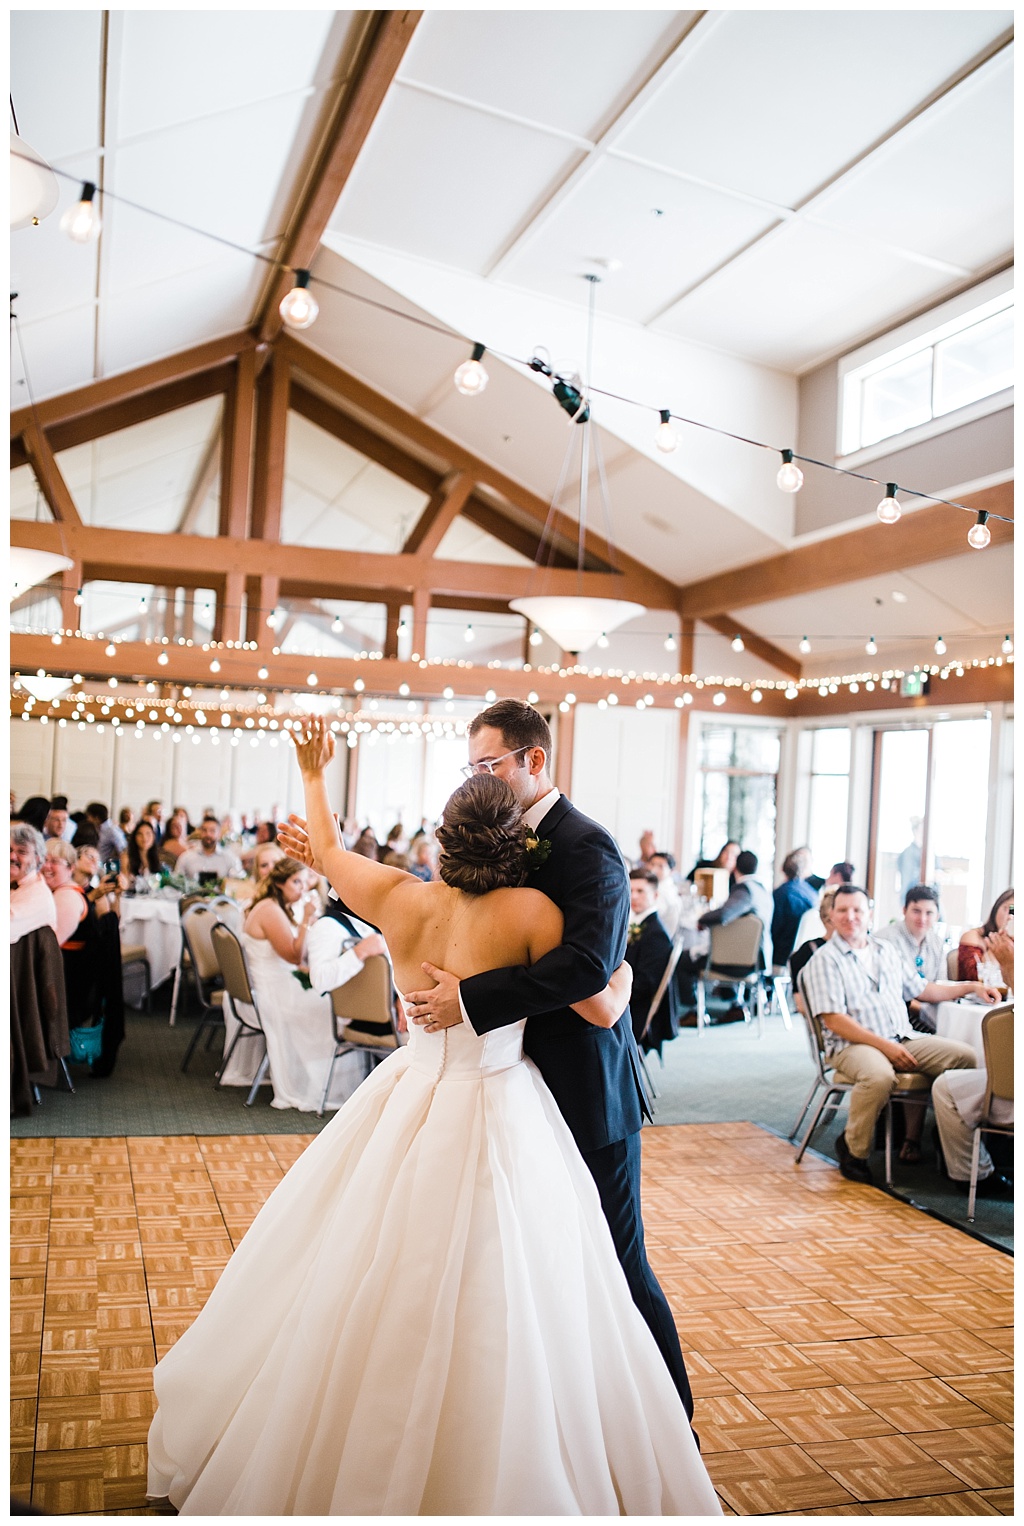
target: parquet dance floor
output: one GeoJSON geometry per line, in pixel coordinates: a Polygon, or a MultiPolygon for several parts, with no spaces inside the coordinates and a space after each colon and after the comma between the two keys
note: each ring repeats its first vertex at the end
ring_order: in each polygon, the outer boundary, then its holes
{"type": "MultiPolygon", "coordinates": [[[[794,1169],[792,1148],[750,1123],[652,1128],[644,1132],[644,1198],[650,1255],[675,1311],[697,1397],[697,1424],[709,1470],[728,1514],[867,1515],[1012,1514],[1012,1259],[871,1188],[845,1181],[831,1164],[807,1158],[794,1169]]],[[[11,1421],[12,1493],[51,1514],[145,1514],[145,1440],[152,1411],[151,1367],[191,1322],[257,1210],[311,1136],[244,1136],[12,1141],[11,1421]]]]}

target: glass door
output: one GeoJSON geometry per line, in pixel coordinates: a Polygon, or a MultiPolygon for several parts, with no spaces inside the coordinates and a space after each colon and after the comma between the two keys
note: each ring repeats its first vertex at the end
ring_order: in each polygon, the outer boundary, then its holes
{"type": "Polygon", "coordinates": [[[919,730],[888,730],[875,732],[871,840],[868,869],[868,889],[875,901],[873,925],[877,930],[900,917],[906,890],[921,881],[929,772],[930,730],[923,728],[919,730]]]}

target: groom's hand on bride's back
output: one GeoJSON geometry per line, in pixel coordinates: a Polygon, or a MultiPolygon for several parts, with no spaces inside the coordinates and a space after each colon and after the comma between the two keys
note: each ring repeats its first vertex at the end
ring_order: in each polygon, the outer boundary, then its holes
{"type": "Polygon", "coordinates": [[[454,1026],[462,1022],[463,1017],[459,999],[459,979],[449,972],[424,962],[421,968],[437,983],[433,988],[409,993],[405,997],[406,1010],[410,1019],[430,1032],[454,1026]]]}

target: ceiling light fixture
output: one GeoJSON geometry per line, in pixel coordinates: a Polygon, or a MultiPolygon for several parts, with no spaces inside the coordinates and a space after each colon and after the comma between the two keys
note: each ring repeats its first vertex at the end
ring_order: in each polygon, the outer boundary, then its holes
{"type": "Polygon", "coordinates": [[[811,653],[811,645],[807,636],[803,635],[799,644],[799,652],[805,655],[811,653]]]}
{"type": "Polygon", "coordinates": [[[878,505],[876,511],[878,519],[885,524],[894,524],[901,518],[902,508],[897,499],[897,484],[889,482],[886,486],[886,495],[878,505]]]}
{"type": "Polygon", "coordinates": [[[865,646],[865,650],[868,655],[876,655],[878,648],[873,634],[869,639],[865,646]]]}
{"type": "Polygon", "coordinates": [[[946,652],[947,648],[946,644],[941,635],[936,640],[934,644],[934,651],[936,655],[942,655],[946,652]]]}
{"type": "Polygon", "coordinates": [[[65,212],[60,221],[60,229],[76,243],[85,244],[96,238],[101,230],[101,221],[95,203],[96,187],[93,182],[83,182],[81,199],[65,212]]]}
{"type": "Polygon", "coordinates": [[[1013,652],[1014,648],[1013,642],[1009,634],[1006,634],[1001,645],[1001,650],[1003,654],[1009,654],[1013,652]]]}
{"type": "Polygon", "coordinates": [[[287,326],[296,330],[305,330],[315,322],[319,312],[319,306],[314,296],[309,290],[310,273],[308,269],[297,269],[295,273],[295,286],[288,292],[279,305],[280,316],[287,326]]]}
{"type": "Polygon", "coordinates": [[[741,653],[745,649],[742,637],[737,633],[731,641],[731,648],[734,653],[741,653]]]}
{"type": "Polygon", "coordinates": [[[778,471],[776,481],[780,490],[789,493],[796,493],[802,486],[804,479],[802,470],[794,464],[794,452],[790,449],[786,449],[781,452],[783,464],[778,471]]]}
{"type": "Polygon", "coordinates": [[[988,527],[987,522],[989,515],[987,511],[980,511],[975,524],[968,533],[967,540],[971,547],[978,550],[986,548],[991,542],[991,533],[988,527]]]}
{"type": "Polygon", "coordinates": [[[25,140],[12,131],[10,135],[10,228],[14,230],[38,224],[54,209],[59,198],[58,182],[49,165],[25,140]]]}
{"type": "Polygon", "coordinates": [[[666,409],[660,409],[660,422],[655,432],[654,441],[658,450],[667,454],[674,452],[679,445],[679,438],[672,426],[670,410],[666,409]]]}
{"type": "Polygon", "coordinates": [[[486,347],[480,343],[474,343],[471,358],[460,365],[454,373],[454,385],[461,394],[468,396],[476,396],[486,389],[489,378],[487,372],[481,363],[486,347]]]}

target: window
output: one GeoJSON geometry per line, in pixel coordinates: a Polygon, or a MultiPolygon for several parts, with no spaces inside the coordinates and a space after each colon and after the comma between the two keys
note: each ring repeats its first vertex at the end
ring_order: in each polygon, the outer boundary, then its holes
{"type": "Polygon", "coordinates": [[[824,876],[834,863],[846,860],[851,734],[849,728],[822,728],[812,732],[807,844],[811,850],[813,871],[824,876]]]}
{"type": "Polygon", "coordinates": [[[780,753],[781,731],[765,727],[725,727],[710,725],[702,730],[696,809],[695,835],[700,858],[713,859],[727,840],[735,840],[758,856],[761,878],[770,886],[775,849],[776,787],[780,753]]]}
{"type": "Polygon", "coordinates": [[[998,395],[1013,387],[1013,292],[1006,277],[996,279],[847,357],[840,365],[840,454],[845,457],[914,431],[910,439],[898,441],[901,446],[957,422],[988,412],[1004,404],[998,395]]]}

